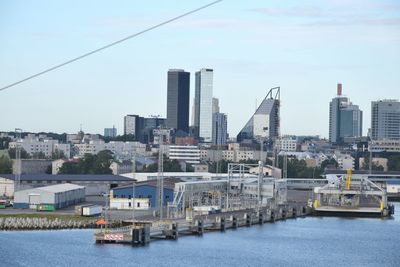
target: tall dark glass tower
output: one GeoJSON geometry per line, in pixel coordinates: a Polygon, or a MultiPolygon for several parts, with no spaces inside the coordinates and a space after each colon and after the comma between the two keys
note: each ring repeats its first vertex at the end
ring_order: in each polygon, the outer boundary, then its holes
{"type": "Polygon", "coordinates": [[[171,69],[168,71],[167,100],[167,119],[166,126],[169,128],[173,128],[178,131],[180,130],[187,133],[189,132],[189,108],[190,86],[190,73],[185,71],[181,69],[171,69]]]}

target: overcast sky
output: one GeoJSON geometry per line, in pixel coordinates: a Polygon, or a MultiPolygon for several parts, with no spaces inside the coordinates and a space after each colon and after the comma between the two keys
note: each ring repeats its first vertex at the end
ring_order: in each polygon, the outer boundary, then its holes
{"type": "MultiPolygon", "coordinates": [[[[328,136],[329,102],[336,93],[336,83],[343,82],[343,92],[364,111],[364,135],[370,125],[370,101],[386,98],[400,99],[400,1],[375,0],[255,1],[226,0],[214,6],[55,71],[0,92],[0,131],[9,131],[18,128],[29,131],[77,132],[81,123],[85,132],[104,133],[102,128],[116,126],[120,135],[123,130],[123,115],[130,114],[166,116],[167,72],[169,68],[181,68],[191,72],[191,100],[194,96],[194,72],[203,67],[214,68],[214,96],[220,99],[221,112],[228,113],[228,129],[230,136],[236,136],[271,87],[281,86],[281,134],[308,134],[328,136]]],[[[30,75],[207,3],[208,1],[169,0],[125,1],[43,1],[1,0],[0,8],[0,88],[30,75]]]]}

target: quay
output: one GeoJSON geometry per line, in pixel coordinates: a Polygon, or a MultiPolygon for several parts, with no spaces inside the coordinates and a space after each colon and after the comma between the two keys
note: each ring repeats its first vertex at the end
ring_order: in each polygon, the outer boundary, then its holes
{"type": "Polygon", "coordinates": [[[132,246],[139,245],[145,245],[149,243],[153,240],[163,239],[176,240],[179,236],[190,235],[201,235],[204,233],[214,231],[224,231],[228,229],[236,229],[242,227],[249,227],[253,225],[258,225],[270,222],[272,223],[278,220],[283,220],[291,218],[303,217],[310,213],[311,209],[305,206],[293,205],[287,205],[274,209],[270,209],[266,208],[258,210],[252,209],[224,212],[213,214],[197,216],[190,221],[183,219],[159,221],[124,221],[125,226],[117,228],[109,228],[97,229],[95,232],[95,241],[97,244],[112,243],[120,243],[131,244],[132,246]]]}
{"type": "MultiPolygon", "coordinates": [[[[277,178],[265,175],[263,165],[260,161],[258,165],[246,164],[228,164],[228,177],[208,180],[179,182],[175,184],[172,201],[163,206],[162,199],[162,191],[157,191],[157,209],[153,216],[135,220],[133,210],[131,220],[121,220],[121,227],[112,228],[104,222],[105,227],[95,230],[94,238],[96,243],[127,243],[133,245],[144,245],[155,239],[176,239],[182,235],[201,235],[206,232],[213,231],[221,231],[292,218],[309,215],[326,216],[365,216],[384,217],[391,216],[394,212],[393,205],[388,203],[386,190],[366,177],[352,179],[352,174],[350,170],[346,176],[340,176],[332,182],[320,179],[297,180],[277,178]],[[306,194],[297,194],[302,198],[294,200],[288,189],[292,190],[301,185],[301,191],[306,194]],[[252,171],[259,170],[255,175],[252,171]]],[[[157,181],[158,189],[162,188],[163,179],[160,174],[157,181]]],[[[112,219],[110,223],[116,223],[112,219]]]]}

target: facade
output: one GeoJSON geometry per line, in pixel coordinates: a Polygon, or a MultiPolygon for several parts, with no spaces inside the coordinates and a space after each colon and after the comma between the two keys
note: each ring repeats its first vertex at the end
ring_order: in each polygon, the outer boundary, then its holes
{"type": "Polygon", "coordinates": [[[296,151],[297,149],[297,140],[295,136],[283,136],[283,137],[279,139],[279,149],[282,151],[296,151]]]}
{"type": "Polygon", "coordinates": [[[117,130],[113,125],[113,128],[104,128],[104,137],[109,137],[113,138],[117,136],[117,130]]]}
{"type": "Polygon", "coordinates": [[[142,127],[139,115],[126,115],[124,118],[124,134],[127,135],[134,135],[137,141],[139,133],[139,132],[142,127]]]}
{"type": "Polygon", "coordinates": [[[152,142],[154,142],[154,129],[163,128],[166,126],[166,119],[164,118],[155,117],[151,117],[149,118],[143,118],[143,127],[140,132],[138,141],[144,144],[148,144],[152,142]]]}
{"type": "MultiPolygon", "coordinates": [[[[70,157],[70,144],[60,144],[58,140],[54,140],[50,138],[43,136],[37,136],[33,134],[28,134],[25,138],[21,140],[20,145],[27,153],[31,156],[36,153],[43,153],[47,157],[51,157],[53,153],[59,151],[64,153],[65,157],[70,157]]],[[[9,142],[9,148],[16,148],[17,142],[9,142]]]]}
{"type": "Polygon", "coordinates": [[[280,87],[271,89],[256,111],[237,136],[237,141],[242,142],[246,140],[255,140],[259,138],[270,139],[275,140],[279,136],[280,128],[280,87]]]}
{"type": "Polygon", "coordinates": [[[87,143],[79,144],[75,144],[74,146],[77,152],[77,156],[82,157],[86,154],[96,154],[104,150],[109,150],[114,153],[117,159],[128,159],[132,158],[132,155],[136,153],[138,155],[146,155],[146,145],[139,142],[132,142],[112,141],[106,144],[102,139],[97,141],[91,141],[87,143]]]}
{"type": "Polygon", "coordinates": [[[226,145],[228,137],[227,130],[227,115],[223,113],[215,112],[217,113],[213,113],[212,137],[212,143],[215,145],[226,145]]]}
{"type": "MultiPolygon", "coordinates": [[[[148,203],[146,209],[151,208],[157,207],[157,180],[148,180],[150,181],[137,182],[133,190],[132,184],[125,185],[114,188],[110,192],[110,201],[117,200],[125,200],[124,202],[128,203],[128,207],[123,207],[126,209],[133,209],[129,205],[129,202],[132,206],[132,197],[133,195],[135,205],[136,204],[135,209],[142,209],[145,207],[140,205],[138,208],[137,203],[148,203]],[[131,200],[127,202],[126,200],[131,200]]],[[[163,194],[164,192],[163,201],[164,205],[166,206],[168,202],[173,202],[174,182],[167,178],[168,179],[164,179],[164,187],[163,194]]]]}
{"type": "Polygon", "coordinates": [[[170,145],[168,151],[168,156],[171,160],[175,159],[179,161],[183,161],[190,164],[196,164],[200,163],[200,149],[196,146],[184,146],[170,145]]]}
{"type": "Polygon", "coordinates": [[[168,71],[167,98],[167,116],[166,125],[168,128],[172,128],[178,131],[180,130],[186,133],[189,133],[189,113],[190,91],[190,73],[185,71],[181,69],[172,69],[168,71]]]}
{"type": "Polygon", "coordinates": [[[338,165],[338,168],[341,170],[349,170],[347,169],[355,170],[355,159],[350,155],[344,154],[336,155],[336,154],[332,157],[337,161],[338,165]]]}
{"type": "Polygon", "coordinates": [[[400,153],[400,140],[396,140],[393,139],[389,140],[372,140],[369,146],[369,150],[375,151],[379,151],[394,152],[400,153]]]}
{"type": "Polygon", "coordinates": [[[14,208],[28,209],[41,209],[41,206],[46,206],[45,210],[53,210],[62,208],[77,204],[81,202],[85,201],[85,187],[66,183],[65,184],[61,184],[42,187],[28,189],[15,192],[14,197],[14,208]]]}
{"type": "Polygon", "coordinates": [[[220,111],[219,100],[218,98],[214,98],[213,96],[212,101],[212,112],[213,114],[215,113],[219,113],[220,111]]]}
{"type": "Polygon", "coordinates": [[[132,172],[133,168],[133,166],[132,162],[128,161],[124,161],[126,162],[115,162],[111,163],[110,168],[112,170],[112,174],[115,175],[117,175],[132,172]]]}
{"type": "MultiPolygon", "coordinates": [[[[21,179],[20,190],[30,189],[45,186],[63,184],[67,183],[86,187],[85,188],[85,192],[87,196],[99,196],[113,188],[128,182],[132,182],[132,179],[126,177],[115,175],[66,175],[68,174],[54,175],[46,174],[34,175],[22,174],[21,179]]],[[[14,196],[14,183],[15,175],[9,174],[0,174],[0,193],[5,191],[7,196],[14,196]]]]}
{"type": "Polygon", "coordinates": [[[342,96],[342,85],[338,83],[337,88],[337,96],[330,101],[329,124],[329,139],[331,143],[342,143],[346,137],[362,137],[362,112],[357,105],[353,105],[347,97],[342,96]]]}
{"type": "MultiPolygon", "coordinates": [[[[49,170],[49,166],[51,166],[52,162],[51,160],[39,159],[21,159],[21,174],[45,174],[49,170]]],[[[16,171],[16,167],[17,169],[16,162],[18,162],[14,160],[13,163],[13,172],[15,175],[16,171]]]]}
{"type": "Polygon", "coordinates": [[[212,118],[213,110],[213,70],[204,68],[199,71],[195,73],[195,116],[194,125],[196,129],[196,133],[201,142],[210,143],[212,142],[212,124],[213,116],[212,118]]]}
{"type": "Polygon", "coordinates": [[[373,101],[371,105],[371,140],[400,140],[400,102],[397,100],[382,100],[378,101],[373,101]]]}

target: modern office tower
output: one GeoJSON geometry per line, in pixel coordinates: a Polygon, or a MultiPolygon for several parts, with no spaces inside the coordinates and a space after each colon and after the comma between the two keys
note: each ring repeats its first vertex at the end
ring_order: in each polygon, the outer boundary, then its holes
{"type": "Polygon", "coordinates": [[[166,126],[169,128],[173,128],[178,131],[180,130],[187,133],[189,132],[189,111],[190,79],[190,73],[185,71],[181,69],[171,69],[168,71],[167,98],[167,121],[166,126]]]}
{"type": "Polygon", "coordinates": [[[212,123],[213,119],[212,114],[213,100],[213,70],[211,69],[202,68],[201,70],[195,73],[195,120],[194,125],[196,129],[197,136],[201,142],[210,143],[212,142],[212,123]]]}
{"type": "Polygon", "coordinates": [[[220,111],[219,103],[219,99],[218,98],[214,98],[213,96],[212,101],[212,113],[219,113],[220,111]]]}
{"type": "Polygon", "coordinates": [[[212,139],[212,143],[215,145],[226,145],[227,139],[228,138],[227,133],[227,115],[223,113],[215,112],[217,113],[213,113],[213,121],[212,134],[213,132],[212,139]]]}
{"type": "Polygon", "coordinates": [[[400,140],[400,102],[397,100],[380,100],[378,101],[372,101],[371,108],[371,138],[374,140],[400,140]]]}
{"type": "Polygon", "coordinates": [[[141,117],[138,115],[126,115],[124,118],[124,134],[127,135],[134,135],[136,139],[137,141],[139,137],[139,133],[142,128],[143,121],[141,117]]]}
{"type": "Polygon", "coordinates": [[[362,112],[357,105],[353,105],[348,97],[342,96],[342,84],[339,83],[337,86],[337,96],[330,101],[329,124],[329,139],[331,143],[342,143],[345,137],[362,137],[362,112]]]}
{"type": "Polygon", "coordinates": [[[256,140],[259,138],[263,138],[270,139],[274,141],[279,136],[280,130],[280,88],[276,87],[271,89],[256,111],[237,136],[237,142],[241,142],[245,140],[256,140]]]}
{"type": "Polygon", "coordinates": [[[104,128],[104,137],[110,137],[112,138],[117,136],[117,130],[114,125],[113,128],[104,128]]]}
{"type": "Polygon", "coordinates": [[[166,119],[164,118],[155,117],[151,117],[149,118],[143,118],[143,129],[142,127],[141,132],[139,135],[140,139],[139,140],[141,143],[148,144],[154,141],[154,137],[153,130],[162,127],[163,129],[166,125],[166,119]]]}

